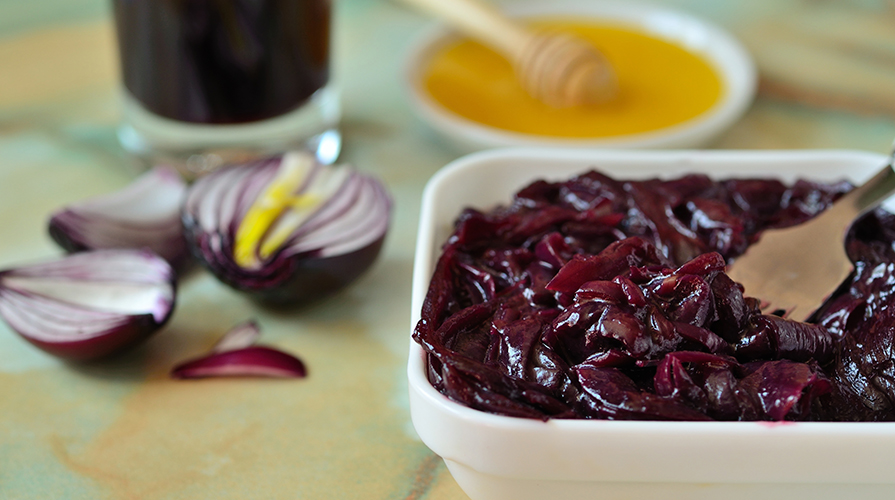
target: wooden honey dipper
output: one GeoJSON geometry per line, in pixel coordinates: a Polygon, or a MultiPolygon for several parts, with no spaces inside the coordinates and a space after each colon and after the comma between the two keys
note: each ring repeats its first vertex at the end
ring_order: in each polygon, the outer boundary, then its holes
{"type": "Polygon", "coordinates": [[[523,87],[530,95],[553,107],[567,107],[579,105],[597,104],[609,101],[616,95],[618,86],[615,72],[604,55],[585,42],[571,35],[535,32],[520,25],[504,16],[494,8],[477,0],[400,0],[406,4],[427,12],[447,22],[455,28],[492,48],[511,62],[523,87]]]}

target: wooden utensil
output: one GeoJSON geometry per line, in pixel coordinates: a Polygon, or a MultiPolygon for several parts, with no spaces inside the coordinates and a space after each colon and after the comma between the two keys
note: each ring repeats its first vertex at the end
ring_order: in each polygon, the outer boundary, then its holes
{"type": "Polygon", "coordinates": [[[788,318],[805,322],[853,271],[853,265],[845,251],[844,240],[848,229],[859,216],[873,208],[895,191],[895,144],[884,168],[867,182],[844,195],[828,209],[806,223],[789,228],[766,230],[757,243],[749,247],[745,254],[735,259],[727,271],[731,278],[744,285],[745,294],[768,302],[771,308],[784,310],[788,318]]]}
{"type": "Polygon", "coordinates": [[[593,47],[582,40],[568,34],[537,32],[528,29],[504,16],[494,8],[476,0],[400,0],[405,4],[418,8],[447,22],[456,29],[488,46],[508,59],[514,67],[521,84],[530,95],[552,106],[561,107],[602,103],[612,99],[617,94],[617,81],[615,73],[607,59],[593,47]]]}

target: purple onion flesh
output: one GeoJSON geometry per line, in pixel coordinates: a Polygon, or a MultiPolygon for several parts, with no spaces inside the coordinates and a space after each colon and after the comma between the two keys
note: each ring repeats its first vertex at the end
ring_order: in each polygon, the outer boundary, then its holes
{"type": "Polygon", "coordinates": [[[258,324],[253,320],[249,320],[230,329],[212,348],[212,352],[220,352],[229,351],[246,348],[254,345],[257,341],[261,333],[258,324]]]}
{"type": "Polygon", "coordinates": [[[292,355],[270,347],[253,345],[260,335],[260,330],[254,321],[248,321],[233,328],[214,346],[208,355],[189,360],[176,366],[171,373],[172,377],[183,379],[218,377],[255,377],[304,378],[308,372],[301,360],[292,355]]]}
{"type": "Polygon", "coordinates": [[[193,254],[218,278],[229,285],[270,303],[295,303],[311,301],[340,289],[352,282],[371,266],[380,252],[390,221],[391,199],[383,185],[374,178],[360,173],[346,165],[329,166],[320,164],[310,155],[296,152],[248,164],[225,167],[199,179],[189,190],[183,213],[187,242],[193,254]]]}
{"type": "Polygon", "coordinates": [[[74,203],[54,213],[49,220],[49,234],[61,247],[70,252],[99,249],[120,248],[147,248],[166,259],[176,267],[182,265],[188,256],[180,214],[186,191],[186,184],[175,169],[158,166],[147,172],[119,191],[74,203]]]}
{"type": "Polygon", "coordinates": [[[174,271],[166,260],[147,250],[116,249],[80,252],[59,259],[33,265],[0,271],[0,316],[27,341],[47,352],[62,358],[81,361],[101,358],[135,345],[161,328],[169,319],[174,309],[176,294],[174,271]]]}

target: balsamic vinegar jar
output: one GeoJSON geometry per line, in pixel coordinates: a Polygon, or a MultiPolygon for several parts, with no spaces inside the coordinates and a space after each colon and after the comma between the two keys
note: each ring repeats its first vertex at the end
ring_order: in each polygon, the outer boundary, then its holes
{"type": "Polygon", "coordinates": [[[226,162],[293,149],[312,149],[324,163],[336,159],[341,145],[337,126],[340,114],[338,98],[330,83],[330,50],[331,0],[113,0],[123,84],[123,122],[118,134],[123,146],[130,152],[147,160],[173,163],[186,175],[195,176],[226,162]]]}

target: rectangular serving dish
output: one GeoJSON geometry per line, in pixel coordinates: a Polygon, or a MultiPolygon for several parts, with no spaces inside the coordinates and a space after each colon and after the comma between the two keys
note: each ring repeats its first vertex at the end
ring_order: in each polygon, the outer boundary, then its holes
{"type": "MultiPolygon", "coordinates": [[[[411,340],[408,368],[411,420],[424,443],[444,460],[453,477],[472,500],[581,499],[726,499],[895,499],[895,423],[644,422],[638,421],[567,420],[541,421],[493,415],[455,403],[437,392],[427,380],[424,352],[411,340]]],[[[716,178],[747,177],[776,177],[787,183],[799,178],[863,181],[881,168],[886,157],[872,153],[836,150],[779,151],[565,151],[541,149],[492,150],[467,156],[444,167],[432,177],[424,190],[414,268],[411,329],[417,323],[435,263],[456,218],[465,207],[485,209],[510,202],[514,192],[536,179],[562,180],[593,168],[618,179],[667,178],[689,173],[704,173],[716,178]]]]}

